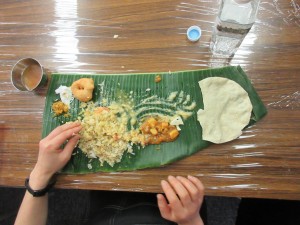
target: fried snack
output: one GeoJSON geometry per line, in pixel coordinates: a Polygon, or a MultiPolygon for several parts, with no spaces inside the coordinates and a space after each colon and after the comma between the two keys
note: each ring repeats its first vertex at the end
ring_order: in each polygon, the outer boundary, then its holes
{"type": "Polygon", "coordinates": [[[93,79],[89,78],[81,78],[81,79],[74,81],[72,85],[71,86],[71,90],[75,98],[82,102],[87,102],[91,100],[92,98],[94,86],[94,82],[93,79]]]}

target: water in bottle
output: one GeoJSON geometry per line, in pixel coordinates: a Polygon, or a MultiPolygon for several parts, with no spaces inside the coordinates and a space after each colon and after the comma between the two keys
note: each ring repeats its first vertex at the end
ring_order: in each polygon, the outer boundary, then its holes
{"type": "Polygon", "coordinates": [[[240,45],[252,26],[255,21],[258,8],[260,0],[221,0],[220,10],[214,26],[212,38],[210,47],[213,53],[225,55],[230,56],[234,54],[240,45]]]}

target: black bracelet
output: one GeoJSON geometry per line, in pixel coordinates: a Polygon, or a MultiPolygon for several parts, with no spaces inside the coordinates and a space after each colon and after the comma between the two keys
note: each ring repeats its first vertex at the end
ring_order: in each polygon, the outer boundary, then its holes
{"type": "Polygon", "coordinates": [[[43,196],[55,185],[56,181],[56,179],[54,178],[50,179],[50,181],[48,185],[43,189],[39,190],[34,190],[30,187],[29,182],[29,178],[26,178],[25,181],[25,186],[29,193],[32,194],[33,197],[39,197],[43,196]]]}

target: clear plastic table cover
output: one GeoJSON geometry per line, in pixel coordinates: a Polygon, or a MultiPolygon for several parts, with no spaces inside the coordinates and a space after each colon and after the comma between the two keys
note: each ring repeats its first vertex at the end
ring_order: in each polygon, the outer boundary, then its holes
{"type": "Polygon", "coordinates": [[[59,178],[57,186],[63,188],[97,189],[160,192],[159,181],[169,175],[196,175],[204,182],[208,195],[238,196],[295,199],[300,199],[300,74],[300,0],[262,0],[260,6],[256,22],[233,58],[228,58],[212,54],[209,49],[211,34],[218,10],[218,2],[214,0],[196,1],[166,0],[142,1],[81,1],[77,0],[13,1],[1,1],[0,16],[0,179],[0,185],[9,186],[22,186],[24,178],[30,173],[36,161],[41,130],[46,91],[46,87],[36,93],[19,91],[12,86],[10,76],[11,68],[20,58],[31,57],[37,59],[48,72],[98,74],[139,73],[194,70],[232,65],[240,65],[247,74],[269,111],[268,115],[261,121],[246,130],[239,139],[223,145],[214,145],[190,157],[164,167],[120,173],[102,173],[83,175],[64,175],[59,178]],[[202,36],[198,42],[190,42],[186,37],[186,30],[193,25],[201,26],[202,36]]]}

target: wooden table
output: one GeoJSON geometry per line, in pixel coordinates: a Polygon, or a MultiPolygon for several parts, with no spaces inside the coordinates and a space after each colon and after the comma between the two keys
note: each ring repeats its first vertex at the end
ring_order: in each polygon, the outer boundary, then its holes
{"type": "Polygon", "coordinates": [[[244,132],[238,140],[223,145],[213,145],[185,159],[163,167],[129,172],[109,173],[100,173],[85,175],[60,175],[57,188],[112,190],[121,190],[143,192],[160,192],[159,182],[170,174],[175,175],[184,175],[191,174],[200,177],[206,187],[206,194],[219,196],[257,197],[300,200],[300,17],[299,0],[262,0],[257,21],[232,60],[228,60],[213,56],[209,50],[210,37],[218,6],[215,0],[201,1],[157,0],[123,1],[97,0],[81,1],[72,0],[14,1],[1,1],[0,18],[0,186],[23,186],[24,178],[28,176],[36,161],[41,134],[46,88],[38,93],[20,92],[13,87],[10,80],[10,70],[19,58],[30,57],[38,59],[49,72],[104,73],[125,73],[192,70],[227,65],[240,65],[248,75],[269,111],[266,117],[244,132]],[[186,29],[193,24],[201,27],[203,33],[200,41],[196,43],[189,42],[186,37],[186,29]]]}

